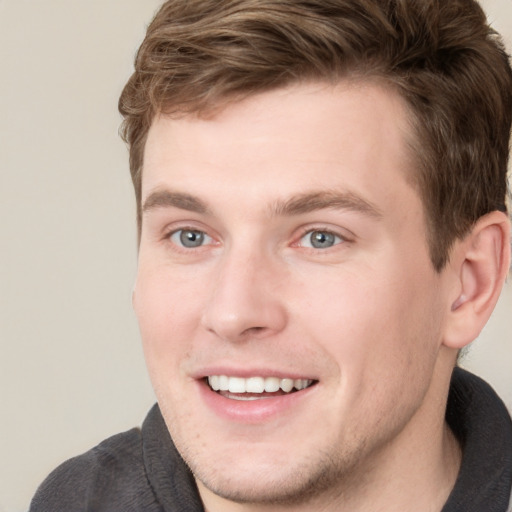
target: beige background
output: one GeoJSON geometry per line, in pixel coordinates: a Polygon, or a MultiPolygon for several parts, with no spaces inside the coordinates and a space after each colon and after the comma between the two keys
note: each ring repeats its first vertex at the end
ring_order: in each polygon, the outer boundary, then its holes
{"type": "MultiPolygon", "coordinates": [[[[39,483],[58,463],[93,446],[108,435],[139,425],[154,399],[146,374],[130,300],[136,261],[134,205],[127,166],[126,149],[116,134],[120,120],[116,107],[119,92],[130,73],[133,54],[159,1],[151,0],[0,0],[0,191],[1,195],[0,306],[1,355],[0,360],[0,512],[26,511],[30,498],[39,483]]],[[[490,381],[512,408],[512,286],[508,284],[494,317],[467,359],[467,364],[490,381]]],[[[512,49],[512,0],[487,0],[484,4],[495,26],[506,35],[512,49]]]]}

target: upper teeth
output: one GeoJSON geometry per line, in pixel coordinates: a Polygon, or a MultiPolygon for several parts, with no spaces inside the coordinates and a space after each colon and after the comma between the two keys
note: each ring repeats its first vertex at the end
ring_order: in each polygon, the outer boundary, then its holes
{"type": "Polygon", "coordinates": [[[297,391],[304,389],[312,384],[312,380],[306,379],[294,379],[286,378],[282,379],[275,377],[252,377],[248,378],[234,377],[230,377],[223,375],[208,376],[208,382],[212,389],[216,391],[228,391],[231,393],[252,393],[275,392],[280,389],[285,392],[290,392],[294,387],[297,391]]]}

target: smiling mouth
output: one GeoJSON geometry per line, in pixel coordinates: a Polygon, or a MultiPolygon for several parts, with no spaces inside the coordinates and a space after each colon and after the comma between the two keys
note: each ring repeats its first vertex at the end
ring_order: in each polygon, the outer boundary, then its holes
{"type": "Polygon", "coordinates": [[[298,379],[271,377],[251,377],[247,378],[226,376],[227,375],[214,375],[206,378],[206,382],[212,390],[220,394],[226,398],[237,400],[253,400],[266,399],[289,394],[304,390],[318,382],[310,379],[298,379]]]}

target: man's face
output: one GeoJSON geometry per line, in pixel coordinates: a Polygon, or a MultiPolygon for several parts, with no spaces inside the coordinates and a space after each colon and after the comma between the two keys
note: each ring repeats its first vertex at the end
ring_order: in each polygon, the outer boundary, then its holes
{"type": "Polygon", "coordinates": [[[396,94],[374,85],[341,85],[334,87],[320,84],[300,85],[259,95],[231,105],[211,117],[155,118],[147,141],[142,186],[143,216],[138,273],[134,298],[149,371],[164,418],[179,451],[190,466],[201,486],[230,499],[246,501],[284,501],[339,484],[346,477],[378,465],[378,461],[417,431],[420,417],[433,401],[431,382],[441,342],[445,297],[442,274],[437,274],[430,264],[421,202],[410,182],[411,167],[406,138],[410,131],[404,106],[396,94]]]}

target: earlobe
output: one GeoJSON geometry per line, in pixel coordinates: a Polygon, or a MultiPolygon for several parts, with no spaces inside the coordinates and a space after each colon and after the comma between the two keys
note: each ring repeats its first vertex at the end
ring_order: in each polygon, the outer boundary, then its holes
{"type": "Polygon", "coordinates": [[[456,243],[454,263],[458,276],[457,293],[451,305],[444,337],[444,345],[451,348],[460,349],[472,342],[479,334],[489,318],[500,295],[510,264],[510,223],[507,216],[501,212],[496,211],[483,216],[464,239],[456,243]]]}

